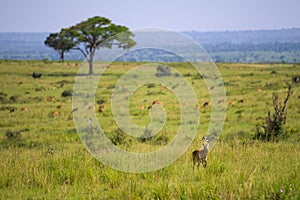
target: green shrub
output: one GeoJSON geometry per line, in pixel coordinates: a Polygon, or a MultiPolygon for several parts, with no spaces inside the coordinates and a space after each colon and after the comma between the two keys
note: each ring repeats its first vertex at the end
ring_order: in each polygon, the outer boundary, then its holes
{"type": "Polygon", "coordinates": [[[155,83],[151,83],[147,85],[147,88],[153,88],[157,85],[155,83]]]}
{"type": "Polygon", "coordinates": [[[168,66],[160,65],[157,67],[157,73],[155,75],[158,77],[166,76],[170,76],[171,74],[170,68],[168,66]]]}
{"type": "Polygon", "coordinates": [[[1,110],[3,111],[7,110],[11,112],[15,111],[17,109],[15,107],[9,106],[2,106],[0,109],[1,110]]]}
{"type": "Polygon", "coordinates": [[[11,96],[9,100],[11,103],[17,103],[19,101],[20,97],[20,95],[13,95],[15,96],[11,96]]]}
{"type": "Polygon", "coordinates": [[[124,132],[119,128],[114,132],[114,133],[110,139],[111,139],[112,143],[116,145],[120,145],[125,143],[126,136],[124,132]]]}
{"type": "Polygon", "coordinates": [[[292,86],[289,86],[287,95],[284,101],[284,104],[279,103],[278,96],[278,94],[274,93],[272,94],[273,102],[274,113],[271,115],[270,111],[268,111],[268,115],[266,120],[266,124],[256,126],[256,134],[254,135],[254,139],[257,139],[265,141],[273,141],[271,142],[277,141],[281,138],[285,138],[287,136],[285,128],[286,116],[286,109],[287,103],[291,94],[292,94],[291,87],[292,86]]]}
{"type": "Polygon", "coordinates": [[[155,145],[167,145],[169,141],[169,138],[168,137],[164,135],[159,135],[161,136],[155,137],[155,139],[153,143],[155,145]]]}
{"type": "Polygon", "coordinates": [[[101,99],[97,100],[97,103],[101,105],[102,104],[106,103],[106,100],[104,99],[101,99]]]}
{"type": "Polygon", "coordinates": [[[141,142],[145,142],[152,139],[152,131],[147,128],[144,130],[144,132],[141,138],[139,138],[140,143],[141,142]]]}
{"type": "Polygon", "coordinates": [[[7,103],[8,101],[4,96],[0,96],[0,103],[3,104],[7,103]]]}
{"type": "Polygon", "coordinates": [[[21,131],[15,131],[7,130],[5,134],[7,139],[10,140],[20,140],[21,138],[21,131]]]}
{"type": "Polygon", "coordinates": [[[0,92],[0,103],[3,104],[7,103],[9,101],[6,99],[7,95],[6,93],[0,92]]]}
{"type": "Polygon", "coordinates": [[[72,96],[73,92],[73,90],[67,90],[63,91],[64,92],[60,95],[63,97],[67,97],[72,96]]]}

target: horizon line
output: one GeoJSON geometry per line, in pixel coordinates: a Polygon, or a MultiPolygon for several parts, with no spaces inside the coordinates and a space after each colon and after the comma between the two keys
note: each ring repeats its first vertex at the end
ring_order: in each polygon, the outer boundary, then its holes
{"type": "MultiPolygon", "coordinates": [[[[191,32],[206,33],[210,33],[214,32],[215,33],[220,32],[218,33],[225,32],[239,32],[264,31],[278,31],[291,30],[295,30],[300,29],[300,27],[291,27],[289,28],[270,28],[252,29],[239,29],[215,30],[207,30],[203,31],[199,30],[185,30],[181,31],[173,30],[175,31],[183,33],[186,32],[191,32]]],[[[33,32],[25,31],[0,31],[0,33],[24,33],[53,33],[55,32],[47,31],[31,31],[33,32]]],[[[136,29],[131,29],[134,30],[136,29]]],[[[168,29],[167,27],[166,29],[168,29]]]]}

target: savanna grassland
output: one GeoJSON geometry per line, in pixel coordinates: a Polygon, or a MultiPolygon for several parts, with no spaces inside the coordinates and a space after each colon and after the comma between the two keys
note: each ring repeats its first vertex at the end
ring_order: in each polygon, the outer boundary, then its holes
{"type": "MultiPolygon", "coordinates": [[[[199,167],[193,174],[191,152],[195,149],[200,148],[202,136],[206,134],[211,114],[211,105],[203,106],[204,102],[210,102],[209,92],[204,82],[196,71],[183,63],[169,63],[190,82],[197,94],[200,113],[200,121],[197,138],[187,152],[174,163],[158,171],[138,174],[121,172],[104,165],[92,156],[82,143],[77,133],[73,119],[71,92],[80,63],[73,62],[65,63],[34,61],[4,61],[0,62],[0,78],[1,82],[0,107],[0,199],[300,199],[300,89],[300,83],[291,83],[292,76],[300,76],[300,64],[262,64],[218,63],[217,65],[223,78],[226,91],[226,119],[220,139],[209,155],[207,168],[199,167]],[[268,111],[273,111],[272,102],[272,92],[278,92],[281,102],[286,95],[288,83],[292,85],[293,93],[287,104],[286,135],[277,142],[264,142],[252,139],[258,126],[264,124],[268,111]],[[32,78],[32,72],[43,74],[40,78],[32,78]]],[[[115,84],[120,76],[140,63],[114,63],[106,70],[97,87],[95,98],[95,111],[100,124],[107,136],[118,146],[133,152],[146,152],[161,148],[169,142],[176,133],[180,119],[180,107],[173,93],[160,85],[148,84],[138,89],[130,98],[130,111],[133,121],[141,125],[149,124],[148,107],[155,100],[161,100],[168,115],[166,124],[159,134],[150,139],[141,140],[128,136],[120,130],[114,121],[110,105],[110,100],[115,84]]]]}

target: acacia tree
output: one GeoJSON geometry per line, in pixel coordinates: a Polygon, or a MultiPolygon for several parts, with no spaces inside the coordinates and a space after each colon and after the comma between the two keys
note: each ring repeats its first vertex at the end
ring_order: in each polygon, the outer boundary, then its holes
{"type": "Polygon", "coordinates": [[[114,24],[108,19],[104,17],[95,16],[97,17],[90,18],[85,21],[79,23],[67,29],[62,30],[66,35],[70,35],[72,39],[72,42],[76,43],[76,46],[72,49],[77,49],[82,53],[89,63],[89,75],[93,75],[93,61],[94,55],[96,50],[102,48],[111,48],[115,45],[120,48],[127,49],[135,45],[135,41],[131,38],[135,35],[131,33],[127,27],[114,24]]]}
{"type": "Polygon", "coordinates": [[[60,56],[61,62],[64,62],[64,53],[67,52],[72,49],[76,46],[76,43],[69,34],[62,29],[62,31],[58,33],[53,33],[49,34],[49,35],[44,42],[45,45],[51,48],[52,48],[58,52],[60,56]]]}

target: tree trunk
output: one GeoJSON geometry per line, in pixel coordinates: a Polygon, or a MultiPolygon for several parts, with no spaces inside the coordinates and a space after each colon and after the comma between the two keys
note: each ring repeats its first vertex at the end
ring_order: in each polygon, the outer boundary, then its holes
{"type": "Polygon", "coordinates": [[[91,50],[90,53],[88,61],[89,63],[89,75],[93,75],[93,64],[94,50],[91,50]]]}
{"type": "Polygon", "coordinates": [[[88,61],[89,63],[89,75],[93,75],[93,61],[91,57],[88,61]]]}
{"type": "Polygon", "coordinates": [[[75,49],[78,50],[84,55],[84,56],[88,62],[89,64],[89,75],[93,75],[94,71],[93,73],[93,59],[95,51],[96,50],[91,48],[90,51],[90,52],[89,56],[86,52],[85,54],[85,51],[78,47],[78,48],[75,49]]]}
{"type": "Polygon", "coordinates": [[[64,51],[62,49],[60,57],[62,63],[64,63],[64,51]]]}

